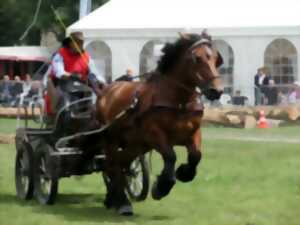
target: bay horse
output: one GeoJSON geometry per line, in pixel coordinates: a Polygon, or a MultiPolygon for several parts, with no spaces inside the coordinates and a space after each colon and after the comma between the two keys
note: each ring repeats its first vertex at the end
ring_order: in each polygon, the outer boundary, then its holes
{"type": "Polygon", "coordinates": [[[196,174],[196,169],[201,159],[201,133],[200,128],[203,111],[203,106],[200,99],[200,94],[197,88],[210,100],[219,99],[223,91],[220,77],[217,68],[223,63],[221,55],[212,46],[212,39],[207,33],[197,34],[186,34],[181,34],[179,39],[173,43],[167,43],[162,50],[163,54],[159,61],[156,69],[145,81],[133,82],[116,82],[106,87],[102,95],[96,102],[96,110],[97,120],[102,124],[108,124],[114,121],[118,114],[129,107],[136,98],[137,103],[132,110],[105,131],[105,144],[106,163],[104,171],[109,181],[107,185],[108,190],[104,203],[106,207],[115,207],[120,214],[127,215],[133,215],[133,210],[131,204],[126,195],[125,190],[126,181],[125,174],[133,160],[138,156],[154,149],[161,155],[164,165],[162,170],[152,187],[152,199],[159,200],[168,195],[177,180],[184,182],[192,181],[196,174]],[[187,150],[187,163],[181,165],[175,170],[176,155],[174,149],[175,145],[185,146],[187,150]]]}

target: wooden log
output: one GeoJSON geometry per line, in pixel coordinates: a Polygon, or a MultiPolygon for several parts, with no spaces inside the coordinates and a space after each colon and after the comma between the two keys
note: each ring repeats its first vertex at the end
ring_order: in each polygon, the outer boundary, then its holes
{"type": "Polygon", "coordinates": [[[257,125],[257,121],[255,117],[250,115],[246,115],[244,121],[244,128],[247,129],[252,129],[256,127],[257,125]]]}
{"type": "MultiPolygon", "coordinates": [[[[26,115],[26,111],[27,109],[27,114],[29,117],[33,116],[32,113],[32,109],[28,107],[28,108],[24,109],[26,108],[0,108],[0,117],[12,117],[14,118],[18,116],[19,114],[22,118],[23,117],[26,115]]],[[[39,108],[35,108],[34,110],[34,114],[36,115],[40,115],[41,112],[39,108]]]]}
{"type": "Polygon", "coordinates": [[[293,124],[300,124],[300,107],[295,105],[290,105],[288,106],[270,106],[248,107],[237,107],[215,108],[206,108],[205,111],[203,120],[210,123],[217,124],[230,127],[243,127],[248,129],[256,127],[258,121],[260,116],[260,111],[264,111],[266,118],[270,120],[270,126],[280,126],[288,123],[285,122],[293,122],[293,124]]]}
{"type": "Polygon", "coordinates": [[[282,120],[268,119],[267,118],[267,122],[268,126],[272,128],[273,127],[278,127],[285,122],[282,120]]]}
{"type": "Polygon", "coordinates": [[[8,135],[0,134],[0,144],[10,144],[14,142],[14,135],[8,135]]]}
{"type": "Polygon", "coordinates": [[[235,125],[241,125],[242,121],[241,117],[238,115],[229,115],[227,114],[226,116],[229,123],[235,125]]]}
{"type": "Polygon", "coordinates": [[[298,106],[295,106],[291,105],[291,106],[276,108],[274,108],[270,114],[268,116],[269,118],[283,120],[289,121],[293,121],[300,120],[300,110],[298,106]]]}

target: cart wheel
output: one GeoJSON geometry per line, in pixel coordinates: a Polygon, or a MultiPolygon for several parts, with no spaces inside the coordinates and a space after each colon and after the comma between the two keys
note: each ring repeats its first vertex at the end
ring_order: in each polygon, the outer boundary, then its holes
{"type": "Polygon", "coordinates": [[[33,198],[34,188],[34,162],[33,151],[30,145],[24,141],[22,143],[18,148],[16,156],[15,165],[15,180],[16,190],[17,196],[21,199],[25,200],[29,200],[33,198]]]}
{"type": "Polygon", "coordinates": [[[45,143],[41,143],[38,147],[36,155],[35,181],[34,186],[35,184],[35,195],[39,203],[49,205],[54,203],[57,195],[58,187],[58,179],[51,176],[49,169],[49,162],[50,160],[48,147],[49,149],[50,147],[49,145],[45,143]]]}
{"type": "Polygon", "coordinates": [[[149,173],[149,165],[146,159],[145,160],[145,155],[142,155],[132,162],[129,173],[127,176],[126,190],[132,200],[138,201],[142,201],[146,199],[149,189],[149,180],[150,182],[149,173]]]}

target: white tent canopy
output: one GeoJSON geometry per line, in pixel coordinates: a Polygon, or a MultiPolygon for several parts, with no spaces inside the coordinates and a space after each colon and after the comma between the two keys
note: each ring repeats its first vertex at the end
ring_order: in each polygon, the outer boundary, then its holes
{"type": "Polygon", "coordinates": [[[110,48],[111,64],[105,65],[112,68],[112,79],[116,78],[123,73],[127,68],[131,68],[138,73],[143,72],[142,68],[151,69],[152,61],[156,65],[155,57],[158,47],[156,41],[164,43],[176,40],[179,31],[200,33],[205,27],[214,40],[224,41],[224,49],[232,48],[232,56],[226,58],[233,63],[227,65],[226,71],[231,71],[227,86],[233,90],[242,90],[243,94],[249,96],[250,102],[254,99],[253,75],[257,69],[265,64],[265,49],[276,40],[283,40],[296,48],[296,54],[291,56],[293,63],[293,74],[287,75],[300,79],[300,37],[300,0],[250,0],[246,1],[240,0],[110,0],[109,2],[75,23],[68,28],[68,32],[77,31],[82,31],[86,39],[86,45],[90,50],[97,51],[90,46],[102,42],[110,48]],[[148,54],[144,54],[143,50],[150,43],[148,54]]]}
{"type": "Polygon", "coordinates": [[[86,30],[103,29],[107,30],[124,29],[173,29],[196,28],[226,28],[277,27],[282,27],[286,26],[293,27],[300,27],[300,1],[296,0],[287,0],[283,1],[275,0],[253,0],[249,1],[227,0],[161,0],[110,0],[110,1],[79,21],[70,26],[68,30],[86,30]]]}
{"type": "Polygon", "coordinates": [[[0,60],[4,60],[27,61],[47,61],[49,60],[51,55],[47,48],[43,47],[35,46],[15,46],[13,47],[0,47],[0,60]]]}

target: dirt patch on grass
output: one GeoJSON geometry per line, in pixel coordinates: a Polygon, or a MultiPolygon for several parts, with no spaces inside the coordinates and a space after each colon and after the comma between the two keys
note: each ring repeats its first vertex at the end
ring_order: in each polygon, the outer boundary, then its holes
{"type": "Polygon", "coordinates": [[[0,132],[0,144],[10,144],[14,143],[14,139],[16,137],[12,134],[1,134],[0,132]]]}

